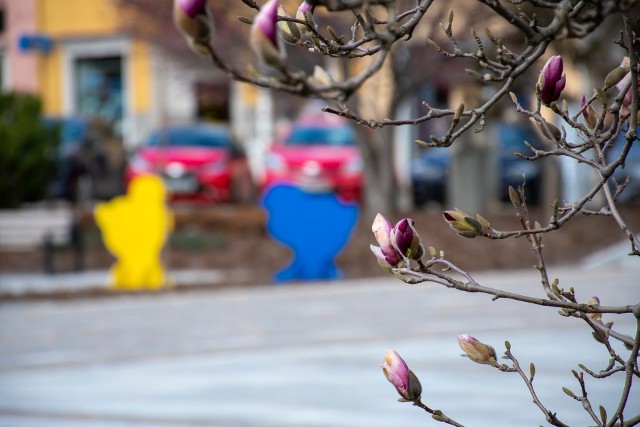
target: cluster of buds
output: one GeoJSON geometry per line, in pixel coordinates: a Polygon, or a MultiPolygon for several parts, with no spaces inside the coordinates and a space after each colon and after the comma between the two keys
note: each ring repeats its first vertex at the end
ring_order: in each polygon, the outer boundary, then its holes
{"type": "Polygon", "coordinates": [[[174,0],[173,17],[177,28],[183,34],[189,45],[196,53],[205,56],[209,56],[209,44],[212,31],[212,23],[207,6],[207,0],[174,0]]]}
{"type": "Polygon", "coordinates": [[[540,74],[538,82],[538,90],[540,94],[540,98],[545,105],[549,105],[558,100],[566,84],[566,77],[563,73],[563,61],[561,56],[557,55],[550,58],[545,64],[540,74]]]}
{"type": "Polygon", "coordinates": [[[392,227],[390,222],[381,214],[377,214],[372,225],[372,230],[379,246],[371,245],[371,250],[375,254],[379,264],[384,268],[389,271],[396,267],[403,261],[417,260],[421,259],[425,252],[418,234],[414,226],[414,220],[407,218],[400,220],[396,225],[392,227]]]}
{"type": "Polygon", "coordinates": [[[389,348],[385,355],[383,364],[381,366],[386,379],[394,386],[401,397],[400,401],[416,401],[420,399],[422,390],[420,382],[413,372],[410,370],[405,362],[398,353],[389,348]]]}
{"type": "Polygon", "coordinates": [[[494,348],[479,341],[475,338],[466,334],[456,336],[460,346],[465,353],[465,356],[477,363],[482,364],[487,364],[493,366],[497,365],[497,357],[494,348]]]}

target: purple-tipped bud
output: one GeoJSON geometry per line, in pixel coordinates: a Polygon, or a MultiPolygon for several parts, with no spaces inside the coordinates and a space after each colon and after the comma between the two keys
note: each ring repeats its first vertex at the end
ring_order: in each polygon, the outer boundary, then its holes
{"type": "Polygon", "coordinates": [[[371,245],[371,249],[379,260],[383,260],[391,267],[397,266],[403,259],[401,255],[391,242],[391,236],[390,236],[392,228],[390,223],[382,214],[377,214],[372,225],[372,231],[376,240],[379,245],[379,247],[371,245]]]}
{"type": "Polygon", "coordinates": [[[395,225],[391,231],[390,237],[392,245],[406,258],[416,260],[420,259],[424,253],[424,249],[421,244],[419,235],[415,229],[413,219],[404,218],[395,225]]]}
{"type": "MultiPolygon", "coordinates": [[[[298,9],[296,14],[296,18],[302,21],[306,21],[306,14],[309,13],[313,14],[315,7],[306,1],[303,1],[300,5],[298,9]]],[[[299,27],[301,31],[305,26],[299,23],[299,27]]]]}
{"type": "MultiPolygon", "coordinates": [[[[598,296],[592,296],[587,302],[588,305],[599,306],[600,304],[600,300],[598,296]]],[[[595,321],[601,321],[602,315],[601,313],[587,313],[588,317],[595,321]]]]}
{"type": "Polygon", "coordinates": [[[184,36],[191,48],[196,52],[204,56],[208,56],[209,52],[208,47],[212,26],[208,13],[206,0],[174,0],[173,16],[175,24],[178,29],[184,36]]]}
{"type": "Polygon", "coordinates": [[[548,105],[557,100],[558,100],[566,84],[566,77],[563,73],[563,61],[561,56],[557,55],[552,57],[547,61],[542,70],[539,79],[538,84],[540,88],[540,96],[543,103],[548,105]]]}
{"type": "Polygon", "coordinates": [[[457,335],[458,342],[461,348],[466,354],[464,355],[476,363],[494,365],[497,363],[496,351],[490,346],[479,341],[475,338],[467,334],[457,335]]]}
{"type": "Polygon", "coordinates": [[[176,0],[177,6],[187,15],[191,18],[195,18],[197,15],[206,15],[206,8],[207,0],[176,0]]]}
{"type": "Polygon", "coordinates": [[[444,211],[443,216],[451,228],[455,230],[460,236],[468,238],[473,238],[481,234],[483,227],[478,221],[458,209],[451,211],[444,211]]]}
{"type": "Polygon", "coordinates": [[[277,37],[278,31],[277,18],[278,0],[268,0],[260,10],[253,23],[250,34],[250,45],[261,62],[274,68],[280,70],[283,68],[284,54],[284,50],[280,44],[277,37]]]}
{"type": "Polygon", "coordinates": [[[587,103],[586,97],[583,95],[581,99],[581,104],[582,114],[586,122],[590,129],[594,128],[597,122],[595,111],[591,106],[592,105],[585,106],[587,103]]]}
{"type": "Polygon", "coordinates": [[[384,357],[384,362],[381,366],[384,374],[388,381],[392,384],[403,399],[410,401],[414,401],[420,398],[422,389],[419,380],[408,367],[405,362],[398,353],[389,348],[384,357]]]}

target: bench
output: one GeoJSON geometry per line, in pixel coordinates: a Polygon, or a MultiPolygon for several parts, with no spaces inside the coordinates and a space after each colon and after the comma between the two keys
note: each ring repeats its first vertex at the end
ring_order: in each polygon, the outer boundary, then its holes
{"type": "Polygon", "coordinates": [[[82,270],[82,244],[78,225],[74,218],[73,211],[68,208],[39,208],[35,209],[0,210],[0,250],[21,251],[31,251],[39,248],[43,251],[44,269],[48,273],[54,271],[53,255],[56,247],[73,247],[76,257],[76,270],[82,270]]]}

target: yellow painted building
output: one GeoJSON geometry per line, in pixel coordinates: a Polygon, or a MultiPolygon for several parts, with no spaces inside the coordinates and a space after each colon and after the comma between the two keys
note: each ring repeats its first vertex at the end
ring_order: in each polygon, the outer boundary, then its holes
{"type": "Polygon", "coordinates": [[[122,31],[122,11],[116,2],[109,0],[36,0],[36,33],[46,35],[52,42],[50,51],[38,57],[38,87],[43,99],[46,114],[54,116],[97,115],[109,120],[128,143],[136,137],[140,122],[151,113],[152,97],[152,69],[151,48],[147,43],[133,39],[122,31]]]}
{"type": "Polygon", "coordinates": [[[155,43],[134,37],[131,24],[144,25],[143,18],[121,0],[0,0],[0,13],[5,15],[4,26],[0,25],[0,90],[33,92],[42,97],[46,116],[67,116],[100,117],[112,123],[115,131],[121,135],[127,147],[132,148],[143,141],[150,131],[164,123],[194,121],[200,114],[197,89],[219,78],[209,67],[183,63],[179,57],[173,56],[155,43]]]}

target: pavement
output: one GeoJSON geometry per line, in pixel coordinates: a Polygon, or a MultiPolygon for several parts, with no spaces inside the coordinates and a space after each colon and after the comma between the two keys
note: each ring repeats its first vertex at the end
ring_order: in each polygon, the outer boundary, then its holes
{"type": "MultiPolygon", "coordinates": [[[[606,367],[609,357],[580,320],[558,316],[553,308],[521,304],[501,299],[494,302],[486,295],[461,293],[435,284],[407,285],[391,277],[387,278],[241,288],[195,289],[188,292],[125,294],[107,298],[39,299],[14,299],[0,303],[0,427],[146,427],[155,426],[304,427],[348,427],[419,426],[439,424],[418,408],[395,400],[399,397],[378,368],[388,347],[398,351],[423,383],[423,401],[468,426],[534,426],[546,424],[520,377],[462,359],[455,335],[467,332],[503,352],[506,339],[523,366],[536,362],[535,388],[541,400],[568,425],[592,424],[579,403],[564,394],[561,387],[580,390],[571,372],[579,362],[596,371],[606,367]]],[[[550,269],[564,287],[574,286],[581,301],[597,294],[607,306],[640,302],[638,269],[565,267],[550,269]]],[[[486,285],[539,297],[543,295],[535,270],[477,274],[476,279],[486,285]]],[[[601,404],[612,414],[622,390],[623,376],[615,375],[606,379],[586,381],[593,406],[601,404]]],[[[616,329],[628,335],[635,333],[635,318],[628,316],[605,316],[605,321],[614,320],[616,329]]],[[[629,401],[627,418],[640,410],[640,392],[634,389],[629,401]]]]}

